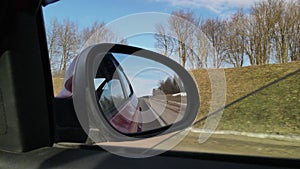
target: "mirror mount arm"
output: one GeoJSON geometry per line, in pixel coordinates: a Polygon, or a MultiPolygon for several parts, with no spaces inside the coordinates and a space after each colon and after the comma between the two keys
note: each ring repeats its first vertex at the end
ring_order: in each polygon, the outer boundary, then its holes
{"type": "Polygon", "coordinates": [[[87,138],[87,135],[82,128],[77,118],[73,103],[73,101],[72,97],[68,97],[70,98],[55,98],[54,101],[54,108],[55,128],[55,138],[54,142],[73,142],[82,143],[86,142],[87,138]]]}

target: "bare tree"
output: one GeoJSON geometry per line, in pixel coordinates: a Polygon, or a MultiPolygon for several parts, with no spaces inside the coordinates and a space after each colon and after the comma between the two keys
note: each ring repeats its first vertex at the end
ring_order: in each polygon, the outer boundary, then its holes
{"type": "Polygon", "coordinates": [[[196,39],[195,41],[194,52],[195,50],[197,55],[196,60],[196,68],[203,68],[208,67],[208,60],[210,49],[211,47],[210,42],[207,38],[205,34],[200,30],[199,29],[196,33],[196,39]]]}
{"type": "Polygon", "coordinates": [[[127,44],[127,41],[118,37],[112,31],[105,27],[105,24],[96,22],[90,27],[84,29],[79,33],[78,27],[75,23],[68,19],[64,20],[60,22],[55,18],[47,28],[47,36],[49,52],[49,57],[53,73],[63,77],[68,65],[75,56],[79,54],[80,50],[85,48],[91,45],[94,45],[103,42],[111,42],[118,43],[127,44]]]}
{"type": "Polygon", "coordinates": [[[174,53],[178,54],[179,60],[184,67],[188,62],[192,68],[211,67],[219,68],[225,61],[235,67],[241,67],[246,64],[248,58],[250,65],[259,65],[273,63],[286,63],[290,61],[300,61],[300,0],[268,0],[255,3],[251,8],[250,13],[245,13],[241,8],[228,19],[224,20],[218,18],[208,19],[202,23],[200,18],[195,17],[192,12],[174,11],[168,22],[169,30],[160,25],[157,29],[158,34],[166,35],[168,30],[172,36],[177,40],[171,44],[167,36],[156,36],[157,45],[166,55],[170,48],[175,49],[174,53]],[[203,33],[196,29],[199,24],[203,33]],[[205,36],[202,35],[204,32],[205,36]]]}
{"type": "Polygon", "coordinates": [[[288,10],[290,14],[290,21],[288,34],[287,38],[289,42],[288,41],[288,46],[290,54],[290,60],[293,61],[300,61],[300,0],[296,1],[291,1],[293,2],[289,4],[287,12],[288,10]]]}
{"type": "Polygon", "coordinates": [[[277,19],[276,9],[278,5],[279,0],[269,0],[267,1],[263,1],[253,6],[251,10],[251,14],[254,19],[254,25],[253,25],[255,32],[255,39],[256,43],[254,43],[255,45],[255,64],[257,65],[266,64],[270,63],[271,56],[274,43],[272,43],[274,34],[275,28],[277,24],[277,19]]]}
{"type": "Polygon", "coordinates": [[[118,35],[108,28],[106,26],[104,22],[99,23],[98,21],[95,21],[93,25],[82,30],[81,36],[83,49],[91,45],[93,45],[101,43],[118,43],[127,44],[127,42],[125,39],[121,39],[121,38],[117,36],[118,35]]]}
{"type": "Polygon", "coordinates": [[[156,40],[155,47],[161,51],[165,56],[170,57],[171,57],[172,54],[174,49],[174,38],[172,37],[170,32],[168,32],[168,27],[161,24],[157,24],[155,28],[156,28],[156,34],[154,36],[156,40]]]}
{"type": "Polygon", "coordinates": [[[268,64],[272,60],[277,63],[286,63],[292,60],[296,60],[295,57],[299,55],[299,33],[300,29],[299,22],[300,17],[299,10],[299,4],[297,5],[298,2],[292,0],[288,2],[284,0],[269,0],[258,3],[251,8],[251,23],[249,26],[247,31],[249,32],[248,40],[250,40],[250,48],[247,48],[246,50],[252,65],[268,64]],[[248,52],[251,51],[252,53],[248,52]]]}
{"type": "Polygon", "coordinates": [[[177,53],[179,61],[182,65],[182,66],[187,67],[191,69],[203,67],[207,67],[207,60],[209,49],[210,44],[204,33],[200,30],[201,17],[196,17],[192,12],[188,11],[186,12],[181,10],[172,12],[172,16],[169,19],[167,25],[159,24],[156,27],[156,32],[155,36],[156,42],[155,47],[168,57],[172,56],[177,53]]]}
{"type": "MultiPolygon", "coordinates": [[[[191,49],[193,48],[193,42],[194,38],[195,26],[197,27],[199,24],[199,20],[195,17],[193,13],[189,11],[185,12],[181,10],[180,11],[176,11],[172,12],[172,16],[169,18],[168,23],[172,32],[172,36],[174,36],[177,40],[175,44],[177,49],[176,51],[183,67],[186,67],[186,63],[188,59],[189,55],[191,55],[190,57],[194,58],[194,54],[191,49]]],[[[192,66],[195,63],[191,63],[192,66]]]]}
{"type": "MultiPolygon", "coordinates": [[[[94,33],[98,32],[97,31],[102,29],[102,28],[104,29],[105,25],[105,23],[103,22],[100,23],[96,21],[96,23],[95,21],[91,27],[87,27],[82,30],[81,36],[83,43],[84,43],[90,39],[94,33]]],[[[96,38],[102,38],[104,37],[99,37],[99,36],[96,38]]],[[[102,30],[104,31],[106,30],[104,30],[102,30]]]]}
{"type": "Polygon", "coordinates": [[[286,63],[290,61],[295,61],[300,60],[299,56],[300,52],[300,0],[296,1],[290,0],[292,1],[287,2],[283,0],[275,0],[272,7],[274,12],[272,16],[275,17],[276,23],[273,34],[274,40],[273,42],[275,47],[274,52],[275,50],[275,58],[278,63],[286,63]]]}
{"type": "Polygon", "coordinates": [[[274,58],[277,63],[287,63],[288,61],[288,33],[291,25],[291,21],[289,9],[288,8],[289,4],[282,0],[277,0],[272,3],[273,4],[268,3],[272,9],[272,14],[271,16],[275,21],[274,27],[272,29],[272,38],[273,38],[271,42],[272,44],[273,50],[270,57],[274,58]]]}
{"type": "Polygon", "coordinates": [[[65,73],[67,66],[71,59],[72,59],[78,54],[79,50],[79,45],[80,41],[79,38],[77,25],[73,22],[67,19],[63,21],[59,28],[59,36],[58,45],[61,51],[61,57],[59,66],[60,74],[62,75],[65,73]]]}
{"type": "Polygon", "coordinates": [[[227,23],[218,18],[215,19],[207,19],[201,27],[202,30],[206,35],[209,40],[212,44],[214,48],[212,52],[209,53],[213,54],[209,58],[212,65],[212,67],[217,68],[221,67],[225,59],[225,53],[224,40],[225,24],[227,23]]]}
{"type": "Polygon", "coordinates": [[[242,10],[243,9],[241,9],[231,16],[230,20],[227,20],[226,22],[223,45],[225,46],[225,61],[230,64],[231,64],[235,67],[242,67],[244,63],[245,47],[246,36],[245,29],[244,25],[246,21],[246,19],[242,10]]]}
{"type": "Polygon", "coordinates": [[[59,24],[57,18],[54,18],[50,23],[50,24],[47,28],[47,38],[49,54],[49,58],[51,66],[52,71],[55,71],[52,73],[55,73],[56,65],[56,59],[60,54],[60,50],[58,48],[59,29],[59,24]]]}

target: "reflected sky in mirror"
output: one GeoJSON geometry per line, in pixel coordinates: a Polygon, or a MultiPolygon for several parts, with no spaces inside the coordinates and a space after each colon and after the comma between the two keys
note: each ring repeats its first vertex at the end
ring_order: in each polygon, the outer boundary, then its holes
{"type": "Polygon", "coordinates": [[[116,59],[122,66],[124,72],[132,85],[133,86],[136,93],[137,97],[149,96],[153,94],[153,89],[157,89],[160,85],[160,81],[164,81],[168,78],[173,77],[177,74],[174,71],[162,64],[158,62],[141,57],[133,56],[132,56],[125,54],[113,53],[113,54],[116,59]]]}

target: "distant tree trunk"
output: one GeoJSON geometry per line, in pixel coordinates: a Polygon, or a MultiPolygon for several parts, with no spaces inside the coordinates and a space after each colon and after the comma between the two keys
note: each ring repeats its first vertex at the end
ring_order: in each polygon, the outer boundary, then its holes
{"type": "Polygon", "coordinates": [[[79,38],[78,29],[76,24],[69,20],[64,20],[63,24],[60,25],[59,44],[62,54],[59,68],[61,76],[64,76],[64,74],[66,71],[68,63],[70,63],[71,59],[73,59],[78,53],[79,49],[79,38]],[[74,50],[74,49],[78,49],[78,50],[74,50]]]}
{"type": "Polygon", "coordinates": [[[161,51],[165,56],[170,57],[171,57],[172,54],[174,49],[174,41],[172,36],[170,35],[172,34],[165,29],[169,29],[167,28],[165,28],[162,24],[158,24],[157,26],[156,24],[156,33],[154,37],[155,37],[156,41],[155,45],[157,49],[161,51]]]}
{"type": "Polygon", "coordinates": [[[188,59],[188,57],[192,57],[195,56],[189,52],[192,52],[195,36],[195,30],[198,26],[199,24],[199,20],[195,17],[193,13],[189,11],[185,12],[181,10],[178,11],[173,11],[171,16],[168,21],[169,26],[172,33],[177,40],[177,51],[178,57],[182,66],[186,68],[186,63],[188,59]]]}

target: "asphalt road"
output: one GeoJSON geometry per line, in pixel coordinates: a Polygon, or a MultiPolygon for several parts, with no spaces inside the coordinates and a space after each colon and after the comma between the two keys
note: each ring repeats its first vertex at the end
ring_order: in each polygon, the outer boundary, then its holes
{"type": "Polygon", "coordinates": [[[147,98],[139,98],[139,107],[141,107],[142,111],[143,125],[141,130],[146,131],[169,125],[181,119],[183,115],[185,108],[185,103],[183,106],[180,102],[168,100],[168,101],[159,99],[154,97],[151,97],[147,98]]]}

